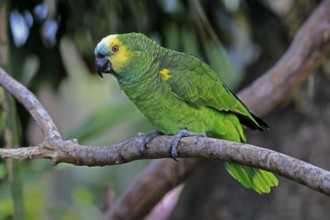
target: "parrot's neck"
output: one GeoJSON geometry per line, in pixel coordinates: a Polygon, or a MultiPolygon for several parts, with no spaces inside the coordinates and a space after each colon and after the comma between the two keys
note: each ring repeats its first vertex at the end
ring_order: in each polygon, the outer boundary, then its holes
{"type": "Polygon", "coordinates": [[[120,86],[124,89],[127,84],[142,84],[147,81],[156,77],[155,74],[160,65],[161,59],[161,55],[164,49],[158,45],[154,41],[150,41],[145,44],[143,51],[134,51],[129,62],[121,71],[116,74],[116,77],[120,86]]]}
{"type": "Polygon", "coordinates": [[[139,77],[133,77],[129,79],[131,80],[122,80],[118,77],[118,83],[122,89],[130,99],[134,102],[137,100],[141,100],[148,99],[153,93],[153,91],[157,90],[157,88],[159,84],[160,83],[158,78],[159,78],[157,74],[155,74],[158,69],[158,65],[154,62],[147,70],[141,74],[136,74],[137,73],[132,71],[132,75],[134,75],[135,74],[139,77]]]}
{"type": "Polygon", "coordinates": [[[125,79],[117,77],[118,83],[127,96],[139,107],[145,108],[138,105],[144,105],[144,101],[146,104],[155,97],[159,95],[163,90],[165,86],[164,82],[161,79],[159,74],[161,63],[164,58],[163,56],[159,56],[159,54],[164,54],[162,50],[163,48],[158,46],[155,51],[152,55],[152,59],[148,60],[148,65],[141,68],[131,68],[127,70],[126,74],[132,77],[125,77],[125,79]]]}
{"type": "Polygon", "coordinates": [[[117,79],[120,86],[120,87],[124,89],[127,85],[131,85],[134,84],[142,86],[145,82],[155,78],[155,72],[158,67],[159,63],[154,60],[156,59],[153,59],[148,62],[151,63],[147,66],[144,66],[140,65],[137,67],[132,68],[132,67],[127,68],[124,72],[117,74],[117,79]]]}

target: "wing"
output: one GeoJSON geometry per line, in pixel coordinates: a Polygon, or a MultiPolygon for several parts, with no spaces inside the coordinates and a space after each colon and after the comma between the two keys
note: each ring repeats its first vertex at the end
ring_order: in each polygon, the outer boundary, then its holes
{"type": "Polygon", "coordinates": [[[262,130],[262,127],[269,127],[263,121],[253,114],[223,82],[220,78],[208,65],[192,55],[181,53],[174,53],[171,55],[167,56],[166,62],[162,62],[162,66],[169,69],[170,73],[170,78],[165,82],[169,83],[172,92],[176,94],[176,96],[195,107],[202,106],[206,106],[222,111],[231,112],[237,115],[241,123],[252,129],[262,130]]]}

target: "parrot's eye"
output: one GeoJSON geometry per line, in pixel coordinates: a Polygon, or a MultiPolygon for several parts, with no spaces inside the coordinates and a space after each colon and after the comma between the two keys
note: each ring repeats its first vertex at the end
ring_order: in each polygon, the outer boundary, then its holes
{"type": "Polygon", "coordinates": [[[115,53],[119,51],[119,46],[116,45],[112,47],[112,52],[115,53]]]}

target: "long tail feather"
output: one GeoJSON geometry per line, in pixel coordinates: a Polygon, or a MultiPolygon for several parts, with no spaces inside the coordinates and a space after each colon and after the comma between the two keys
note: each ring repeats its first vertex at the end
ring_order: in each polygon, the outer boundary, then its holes
{"type": "Polygon", "coordinates": [[[278,185],[278,181],[276,177],[271,173],[267,171],[256,168],[238,164],[237,163],[227,162],[225,165],[228,172],[239,182],[244,186],[247,188],[250,188],[254,190],[259,193],[269,193],[271,189],[271,187],[277,186],[278,185]]]}

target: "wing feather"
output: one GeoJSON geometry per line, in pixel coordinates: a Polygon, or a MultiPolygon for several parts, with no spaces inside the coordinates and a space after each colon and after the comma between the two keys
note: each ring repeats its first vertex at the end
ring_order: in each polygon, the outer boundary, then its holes
{"type": "Polygon", "coordinates": [[[262,130],[262,127],[268,127],[263,121],[253,114],[225,84],[215,72],[205,63],[196,57],[182,53],[175,53],[170,56],[162,66],[166,67],[170,67],[171,77],[167,82],[168,82],[173,93],[174,93],[183,100],[195,107],[202,106],[207,106],[222,111],[231,112],[237,115],[241,123],[252,129],[262,130]]]}

